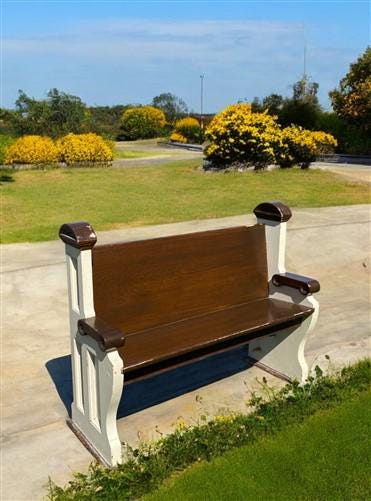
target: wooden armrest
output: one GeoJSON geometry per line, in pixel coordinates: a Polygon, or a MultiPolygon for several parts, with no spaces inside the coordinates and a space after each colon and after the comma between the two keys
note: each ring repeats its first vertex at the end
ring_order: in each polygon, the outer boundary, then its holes
{"type": "Polygon", "coordinates": [[[285,273],[283,274],[277,274],[273,275],[272,280],[273,285],[278,286],[286,286],[294,288],[300,291],[304,295],[306,295],[318,292],[320,289],[320,283],[316,280],[312,278],[291,273],[285,273]]]}
{"type": "Polygon", "coordinates": [[[125,338],[123,333],[119,330],[112,327],[102,320],[96,317],[92,317],[85,319],[80,319],[78,322],[78,330],[81,335],[86,335],[90,336],[98,342],[102,350],[106,351],[112,348],[118,348],[123,346],[125,342],[125,338]]]}

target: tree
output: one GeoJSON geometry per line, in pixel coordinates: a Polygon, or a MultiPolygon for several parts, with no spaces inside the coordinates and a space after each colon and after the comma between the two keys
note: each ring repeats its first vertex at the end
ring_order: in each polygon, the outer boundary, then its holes
{"type": "Polygon", "coordinates": [[[307,101],[302,100],[286,99],[279,115],[279,123],[284,127],[292,125],[292,124],[303,127],[307,129],[313,130],[317,128],[317,124],[319,109],[320,108],[307,101]]]}
{"type": "Polygon", "coordinates": [[[16,102],[16,110],[13,115],[13,124],[16,134],[21,135],[29,134],[40,135],[45,135],[53,137],[58,137],[71,132],[75,133],[82,132],[88,128],[89,116],[86,106],[79,97],[64,93],[54,88],[49,91],[47,95],[47,99],[41,100],[37,100],[27,95],[24,91],[20,90],[18,98],[16,102]]]}
{"type": "Polygon", "coordinates": [[[47,100],[50,110],[49,124],[50,136],[55,137],[69,133],[77,133],[86,131],[90,116],[86,106],[79,97],[58,91],[55,87],[47,93],[48,98],[47,100]]]}
{"type": "Polygon", "coordinates": [[[321,111],[321,108],[317,96],[319,84],[315,82],[311,82],[305,75],[303,78],[293,84],[292,88],[293,92],[291,97],[285,98],[281,95],[273,93],[265,97],[261,102],[258,98],[254,98],[252,105],[252,112],[262,112],[267,111],[270,115],[278,116],[278,122],[283,126],[297,125],[312,130],[317,127],[318,117],[321,111]]]}
{"type": "Polygon", "coordinates": [[[14,111],[12,110],[8,110],[4,108],[0,108],[0,134],[3,135],[12,135],[14,131],[13,130],[13,119],[14,111]]]}
{"type": "Polygon", "coordinates": [[[293,84],[293,94],[292,99],[296,101],[301,101],[309,103],[315,106],[319,106],[318,98],[317,95],[319,87],[319,84],[315,82],[310,82],[308,78],[304,75],[301,79],[293,84]]]}
{"type": "Polygon", "coordinates": [[[272,93],[261,101],[257,97],[253,99],[252,106],[252,112],[263,112],[267,110],[269,114],[279,116],[286,100],[280,95],[272,93]]]}
{"type": "Polygon", "coordinates": [[[318,117],[321,110],[317,95],[319,87],[319,84],[315,82],[310,82],[308,78],[304,75],[300,80],[294,83],[292,87],[293,91],[292,97],[284,100],[278,114],[281,125],[285,126],[289,126],[292,124],[312,130],[317,127],[318,117]]]}
{"type": "Polygon", "coordinates": [[[359,57],[355,63],[351,64],[348,73],[340,80],[339,87],[331,91],[329,94],[334,111],[348,122],[360,126],[362,130],[369,131],[371,128],[371,47],[367,47],[364,53],[359,57]]]}
{"type": "Polygon", "coordinates": [[[185,102],[180,98],[171,93],[163,93],[155,97],[154,97],[151,104],[155,107],[160,109],[164,112],[166,119],[168,123],[174,125],[175,121],[187,115],[188,112],[188,108],[185,102]]]}
{"type": "Polygon", "coordinates": [[[19,96],[15,103],[16,109],[13,115],[13,124],[16,135],[40,135],[47,134],[45,130],[49,121],[50,111],[46,101],[45,100],[39,101],[30,97],[23,91],[19,89],[19,96]]]}
{"type": "Polygon", "coordinates": [[[97,106],[88,108],[91,119],[90,129],[93,132],[107,136],[113,139],[119,139],[121,122],[124,111],[130,107],[129,105],[116,105],[114,106],[97,106]]]}

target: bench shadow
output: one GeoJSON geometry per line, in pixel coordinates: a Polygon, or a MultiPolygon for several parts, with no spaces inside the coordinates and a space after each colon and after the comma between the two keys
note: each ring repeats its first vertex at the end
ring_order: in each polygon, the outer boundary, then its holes
{"type": "MultiPolygon", "coordinates": [[[[248,345],[222,353],[213,355],[205,359],[182,366],[125,386],[118,410],[117,419],[121,418],[202,387],[247,369],[252,365],[248,355],[248,345]]],[[[71,415],[71,406],[73,397],[71,367],[71,355],[66,355],[49,361],[45,364],[46,368],[70,417],[71,415]]]]}

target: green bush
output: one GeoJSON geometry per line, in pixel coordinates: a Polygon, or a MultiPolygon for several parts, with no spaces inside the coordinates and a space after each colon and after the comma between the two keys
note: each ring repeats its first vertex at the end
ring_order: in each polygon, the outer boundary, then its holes
{"type": "Polygon", "coordinates": [[[12,137],[7,135],[0,134],[0,165],[1,165],[5,163],[6,153],[9,146],[15,142],[15,138],[12,137]]]}
{"type": "Polygon", "coordinates": [[[124,139],[128,140],[132,140],[153,138],[161,135],[166,123],[165,114],[160,110],[151,106],[142,106],[140,107],[135,107],[128,109],[123,113],[121,125],[121,134],[124,139]]]}
{"type": "Polygon", "coordinates": [[[337,139],[338,143],[336,150],[337,153],[360,155],[371,155],[371,135],[366,133],[362,128],[357,125],[348,123],[342,118],[332,112],[323,112],[319,115],[318,124],[318,128],[323,131],[330,133],[337,139]]]}

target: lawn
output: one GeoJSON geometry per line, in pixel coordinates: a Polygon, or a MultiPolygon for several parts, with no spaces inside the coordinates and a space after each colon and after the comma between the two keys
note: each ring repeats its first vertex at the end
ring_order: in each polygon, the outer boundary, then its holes
{"type": "Polygon", "coordinates": [[[303,386],[293,383],[276,392],[262,383],[262,391],[249,402],[254,406],[251,413],[219,416],[208,422],[203,421],[188,428],[176,428],[174,432],[154,442],[143,444],[126,463],[110,469],[93,463],[86,474],[79,473],[63,488],[50,481],[48,497],[51,501],[104,501],[145,499],[149,501],[185,500],[216,501],[260,500],[295,501],[362,500],[371,499],[369,438],[370,434],[369,416],[371,403],[370,376],[371,362],[366,359],[331,375],[323,375],[317,367],[316,378],[310,378],[303,386]]]}
{"type": "Polygon", "coordinates": [[[160,156],[163,154],[156,151],[143,151],[120,149],[116,149],[114,153],[114,158],[117,159],[132,159],[152,157],[160,156]]]}
{"type": "Polygon", "coordinates": [[[370,451],[369,447],[370,427],[371,391],[351,401],[345,402],[335,408],[321,412],[309,418],[303,423],[283,430],[273,437],[266,438],[228,453],[207,463],[203,462],[192,467],[166,484],[154,494],[146,497],[146,501],[204,501],[291,500],[365,500],[371,498],[370,465],[370,451]]]}
{"type": "Polygon", "coordinates": [[[316,207],[368,203],[371,201],[369,186],[346,181],[329,171],[290,169],[253,173],[205,173],[198,170],[200,160],[172,162],[161,167],[113,168],[70,168],[20,171],[4,170],[0,172],[2,213],[2,243],[55,240],[61,223],[79,220],[88,220],[96,230],[164,223],[186,220],[219,217],[249,213],[262,200],[278,199],[293,207],[316,207]]]}

